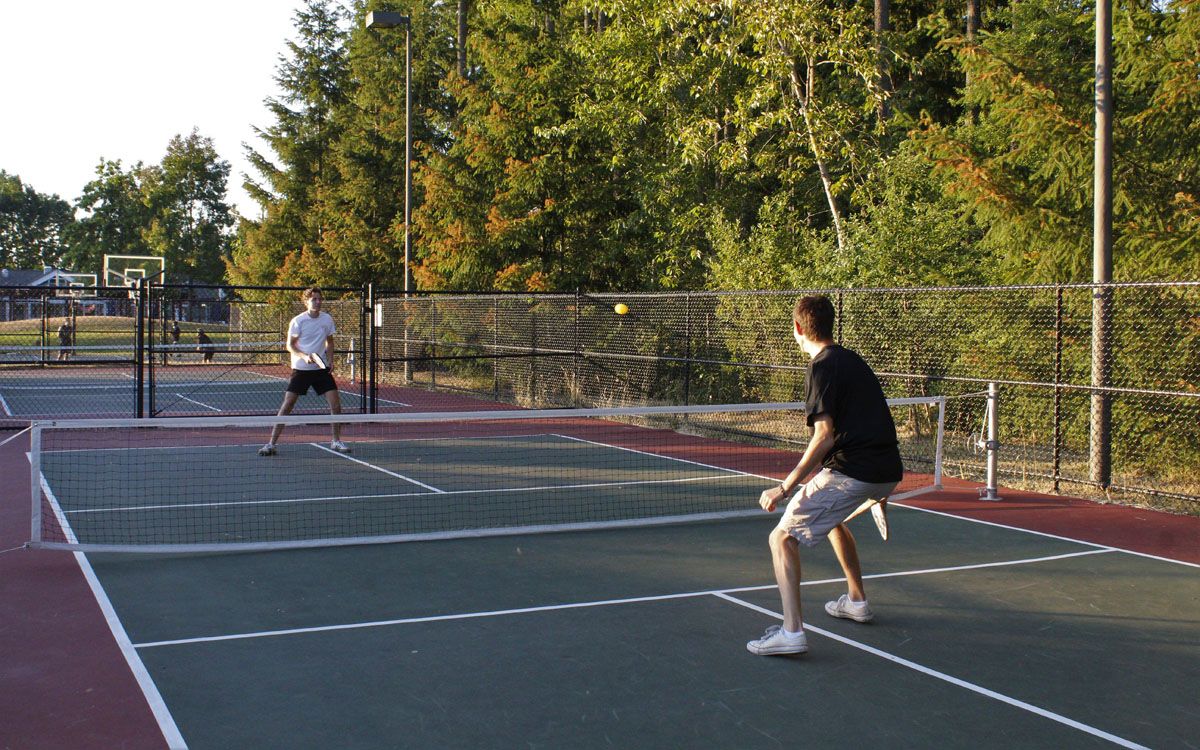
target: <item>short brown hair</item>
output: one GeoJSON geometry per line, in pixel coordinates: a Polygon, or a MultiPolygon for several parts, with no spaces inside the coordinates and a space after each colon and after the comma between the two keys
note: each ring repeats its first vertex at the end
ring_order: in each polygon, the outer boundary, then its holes
{"type": "Polygon", "coordinates": [[[314,295],[324,296],[319,286],[312,286],[303,290],[301,297],[302,301],[306,301],[314,295]]]}
{"type": "Polygon", "coordinates": [[[793,320],[807,336],[810,340],[831,341],[833,337],[833,328],[835,316],[834,308],[829,298],[823,295],[812,295],[800,298],[796,303],[793,312],[793,320]]]}

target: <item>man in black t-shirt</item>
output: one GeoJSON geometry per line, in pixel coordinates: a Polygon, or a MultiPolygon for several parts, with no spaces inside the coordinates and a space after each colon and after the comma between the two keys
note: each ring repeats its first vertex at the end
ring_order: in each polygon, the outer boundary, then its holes
{"type": "Polygon", "coordinates": [[[874,617],[865,597],[855,540],[845,522],[865,500],[884,501],[901,479],[903,471],[894,423],[880,384],[870,367],[854,352],[832,342],[834,308],[826,296],[809,296],[799,299],[793,312],[793,336],[812,361],[807,374],[805,403],[808,423],[814,435],[800,461],[779,486],[763,491],[759,505],[770,513],[782,499],[788,501],[778,526],[772,531],[769,542],[784,615],[783,626],[771,626],[762,637],[746,644],[750,652],[761,655],[805,653],[808,649],[801,618],[799,545],[814,546],[827,536],[847,578],[848,593],[824,605],[828,615],[865,622],[874,617]],[[800,482],[814,470],[819,470],[805,484],[800,482]]]}

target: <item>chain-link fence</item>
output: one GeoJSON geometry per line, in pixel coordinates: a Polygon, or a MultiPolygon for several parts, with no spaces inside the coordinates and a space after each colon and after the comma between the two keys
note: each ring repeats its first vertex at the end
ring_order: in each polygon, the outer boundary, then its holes
{"type": "MultiPolygon", "coordinates": [[[[285,347],[289,319],[304,310],[299,289],[254,289],[146,284],[135,288],[0,288],[0,426],[16,427],[34,418],[81,417],[153,417],[274,413],[279,407],[291,367],[285,347]]],[[[367,382],[364,376],[366,325],[365,295],[361,289],[326,289],[323,309],[336,321],[335,364],[343,411],[366,411],[367,382]]],[[[325,400],[309,394],[298,402],[296,412],[328,410],[325,400]]]]}
{"type": "MultiPolygon", "coordinates": [[[[836,339],[861,353],[877,372],[889,397],[947,395],[947,468],[980,479],[986,462],[982,448],[987,386],[999,385],[1000,477],[1005,483],[1127,501],[1153,497],[1158,507],[1200,509],[1200,282],[1087,285],[827,290],[837,309],[836,339]]],[[[325,289],[325,305],[337,325],[335,365],[345,411],[493,408],[498,404],[545,408],[778,402],[802,400],[806,361],[791,337],[791,309],[800,292],[741,292],[542,294],[383,293],[368,289],[325,289]]],[[[0,288],[0,418],[6,426],[56,416],[156,416],[275,413],[290,369],[284,345],[288,320],[303,310],[299,289],[147,286],[144,290],[0,288]]],[[[916,413],[901,426],[918,438],[931,427],[916,413]]],[[[298,409],[324,411],[324,400],[307,396],[298,409]]]]}
{"type": "MultiPolygon", "coordinates": [[[[982,447],[988,383],[999,384],[1000,476],[1006,484],[1132,501],[1153,497],[1157,506],[1196,511],[1200,506],[1200,282],[1092,285],[826,290],[838,309],[836,339],[861,353],[876,370],[889,397],[947,395],[947,467],[965,476],[982,479],[986,461],[982,447]],[[1098,345],[1091,329],[1098,299],[1105,337],[1098,345]]],[[[377,332],[378,383],[470,393],[491,400],[526,406],[678,405],[802,400],[806,362],[791,337],[791,309],[800,291],[626,294],[376,295],[383,322],[377,332]]],[[[924,430],[918,418],[903,429],[924,430]]]]}

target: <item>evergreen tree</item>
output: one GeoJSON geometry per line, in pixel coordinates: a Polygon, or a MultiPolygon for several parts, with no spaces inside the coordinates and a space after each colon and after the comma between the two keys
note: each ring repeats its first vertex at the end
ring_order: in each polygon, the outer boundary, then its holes
{"type": "MultiPolygon", "coordinates": [[[[970,78],[962,100],[978,114],[955,125],[924,124],[919,140],[953,194],[963,197],[984,231],[983,248],[998,257],[1004,280],[1026,282],[1086,281],[1091,279],[1093,134],[1093,8],[1066,0],[1028,0],[996,12],[998,28],[969,45],[960,37],[949,38],[970,78]]],[[[1116,278],[1193,278],[1200,272],[1200,257],[1195,240],[1200,207],[1198,107],[1195,77],[1200,8],[1196,0],[1185,0],[1159,8],[1145,0],[1114,6],[1114,41],[1116,108],[1114,127],[1114,262],[1116,278]]]]}
{"type": "Polygon", "coordinates": [[[298,39],[287,41],[288,55],[281,56],[275,79],[283,94],[278,98],[268,98],[266,104],[275,122],[255,131],[273,153],[267,154],[245,145],[246,155],[259,177],[246,177],[245,188],[263,211],[257,219],[244,218],[238,226],[237,237],[227,273],[233,283],[260,285],[315,281],[312,259],[323,253],[323,228],[314,209],[318,191],[337,181],[338,175],[329,155],[338,135],[336,111],[348,102],[349,82],[345,46],[347,12],[336,0],[306,0],[294,18],[298,39]]]}

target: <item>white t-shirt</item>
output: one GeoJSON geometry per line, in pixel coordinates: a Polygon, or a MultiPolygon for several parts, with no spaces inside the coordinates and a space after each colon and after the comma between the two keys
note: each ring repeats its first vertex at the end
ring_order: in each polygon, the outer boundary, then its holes
{"type": "MultiPolygon", "coordinates": [[[[306,353],[317,351],[328,364],[329,356],[326,344],[327,338],[335,334],[336,330],[332,316],[322,311],[314,318],[306,311],[291,319],[288,329],[289,340],[293,337],[299,337],[294,348],[306,353]]],[[[293,354],[291,364],[294,370],[319,370],[321,367],[293,354]]]]}

